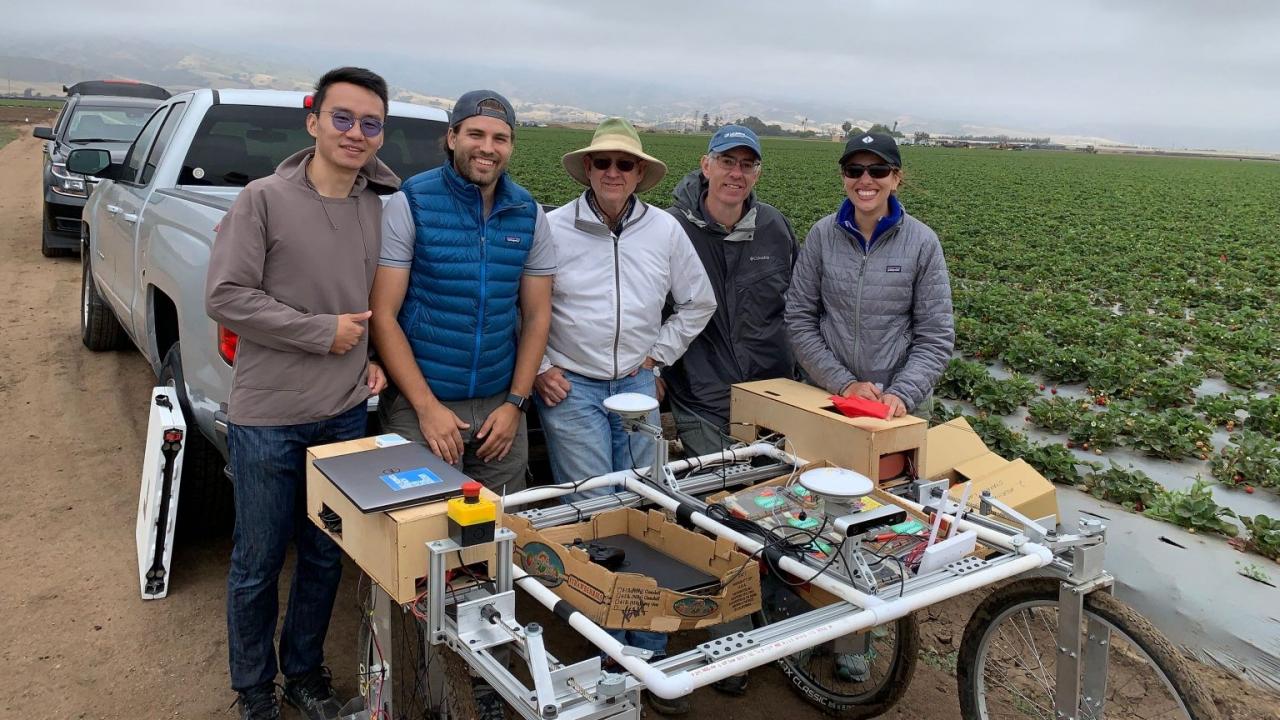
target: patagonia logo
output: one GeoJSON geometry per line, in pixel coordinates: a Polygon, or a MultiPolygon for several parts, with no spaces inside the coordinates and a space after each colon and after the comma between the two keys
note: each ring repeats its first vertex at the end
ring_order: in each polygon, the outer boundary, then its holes
{"type": "Polygon", "coordinates": [[[891,265],[886,268],[887,272],[894,273],[898,273],[902,272],[902,266],[896,265],[891,265]]]}
{"type": "Polygon", "coordinates": [[[515,236],[508,236],[504,239],[509,243],[514,244],[519,244],[521,241],[519,237],[515,236]]]}

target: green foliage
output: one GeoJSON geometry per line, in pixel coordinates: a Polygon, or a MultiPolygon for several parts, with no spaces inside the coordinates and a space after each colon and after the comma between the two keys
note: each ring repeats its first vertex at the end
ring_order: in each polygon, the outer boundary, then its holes
{"type": "Polygon", "coordinates": [[[1220,482],[1250,488],[1258,486],[1280,491],[1280,443],[1262,434],[1246,430],[1238,436],[1231,439],[1230,443],[1214,456],[1210,466],[1212,476],[1220,482]]]}
{"type": "Polygon", "coordinates": [[[1252,517],[1240,516],[1240,520],[1248,532],[1245,542],[1247,548],[1270,559],[1280,561],[1280,521],[1261,514],[1252,517]]]}
{"type": "Polygon", "coordinates": [[[18,132],[17,127],[11,125],[0,123],[0,148],[2,148],[18,136],[18,132]]]}
{"type": "Polygon", "coordinates": [[[1050,398],[1037,400],[1028,405],[1029,417],[1036,426],[1053,433],[1065,433],[1082,420],[1090,411],[1079,401],[1059,396],[1055,396],[1050,398]]]}
{"type": "Polygon", "coordinates": [[[1156,413],[1144,412],[1130,412],[1126,424],[1127,444],[1134,449],[1151,456],[1170,460],[1197,459],[1206,460],[1212,448],[1210,443],[1212,430],[1191,411],[1184,408],[1175,408],[1156,413]]]}
{"type": "Polygon", "coordinates": [[[947,366],[935,390],[935,394],[939,397],[956,400],[972,400],[976,388],[991,378],[987,369],[983,364],[963,360],[958,358],[953,358],[947,366]]]}
{"type": "Polygon", "coordinates": [[[933,404],[931,416],[929,419],[932,425],[943,424],[963,415],[962,409],[958,406],[947,407],[941,400],[936,400],[933,404]]]}
{"type": "Polygon", "coordinates": [[[1245,421],[1243,427],[1269,436],[1273,438],[1280,438],[1280,395],[1273,395],[1266,398],[1256,398],[1249,401],[1247,405],[1248,417],[1245,421]]]}
{"type": "Polygon", "coordinates": [[[1195,388],[1204,380],[1204,371],[1194,366],[1184,364],[1158,368],[1143,375],[1135,384],[1133,393],[1143,405],[1151,409],[1161,409],[1177,407],[1193,401],[1195,388]]]}
{"type": "Polygon", "coordinates": [[[1078,485],[1082,479],[1077,466],[1082,464],[1095,470],[1100,466],[1094,463],[1081,463],[1070,450],[1057,443],[1033,444],[1021,457],[1051,482],[1072,485],[1078,485]]]}
{"type": "Polygon", "coordinates": [[[1195,401],[1195,410],[1201,413],[1209,424],[1219,426],[1236,425],[1239,421],[1236,414],[1237,410],[1242,409],[1245,405],[1244,399],[1239,397],[1225,394],[1202,396],[1195,401]]]}
{"type": "Polygon", "coordinates": [[[974,430],[981,438],[989,450],[1006,459],[1024,457],[1030,449],[1030,445],[1024,435],[1007,427],[999,417],[983,416],[976,417],[966,416],[967,420],[974,430]]]}
{"type": "Polygon", "coordinates": [[[1038,393],[1036,385],[1024,376],[1015,373],[1008,378],[1001,380],[989,377],[980,383],[975,389],[972,400],[977,409],[1007,416],[1038,393]]]}
{"type": "Polygon", "coordinates": [[[1197,477],[1192,487],[1186,490],[1172,491],[1154,496],[1144,512],[1147,516],[1163,520],[1185,527],[1191,532],[1208,531],[1235,538],[1239,531],[1237,526],[1224,519],[1236,516],[1230,509],[1217,505],[1213,498],[1209,483],[1201,478],[1197,477]]]}
{"type": "Polygon", "coordinates": [[[1084,410],[1078,420],[1068,429],[1068,438],[1073,442],[1080,444],[1084,450],[1097,449],[1103,450],[1121,445],[1125,434],[1126,417],[1123,412],[1111,411],[1096,412],[1084,410]]]}
{"type": "Polygon", "coordinates": [[[1144,473],[1131,467],[1127,470],[1119,467],[1112,462],[1109,468],[1103,471],[1095,471],[1084,478],[1085,489],[1095,497],[1117,503],[1132,511],[1142,512],[1157,497],[1166,492],[1162,486],[1144,473]]]}

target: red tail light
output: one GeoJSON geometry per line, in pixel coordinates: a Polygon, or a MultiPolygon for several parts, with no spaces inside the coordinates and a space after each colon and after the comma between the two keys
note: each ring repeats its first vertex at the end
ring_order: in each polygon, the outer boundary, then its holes
{"type": "Polygon", "coordinates": [[[225,327],[218,325],[218,350],[221,357],[228,365],[233,365],[238,345],[238,335],[225,327]]]}

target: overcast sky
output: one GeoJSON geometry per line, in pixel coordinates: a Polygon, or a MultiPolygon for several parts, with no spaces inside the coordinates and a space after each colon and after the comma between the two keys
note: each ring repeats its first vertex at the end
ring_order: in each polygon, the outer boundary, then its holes
{"type": "Polygon", "coordinates": [[[98,0],[65,0],[56,4],[23,2],[6,9],[6,25],[25,36],[52,31],[63,37],[90,29],[115,37],[133,36],[296,59],[302,68],[352,63],[395,68],[399,83],[410,85],[414,67],[421,68],[423,92],[464,68],[492,73],[495,83],[541,76],[571,85],[626,87],[633,82],[681,100],[690,95],[725,100],[747,97],[828,108],[847,108],[849,117],[866,117],[869,109],[906,120],[1011,128],[1042,133],[1102,136],[1154,145],[1280,150],[1280,3],[1266,1],[1213,3],[1173,0],[1038,2],[914,2],[887,0],[856,2],[699,1],[652,0],[642,3],[606,3],[581,0],[380,0],[376,2],[313,0],[287,6],[260,0],[102,2],[98,0]]]}

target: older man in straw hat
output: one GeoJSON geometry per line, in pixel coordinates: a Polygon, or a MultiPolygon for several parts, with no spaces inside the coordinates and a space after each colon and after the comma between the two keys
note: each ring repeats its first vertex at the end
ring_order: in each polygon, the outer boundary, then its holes
{"type": "MultiPolygon", "coordinates": [[[[605,473],[651,464],[653,440],[625,432],[619,419],[606,411],[602,400],[617,393],[634,392],[657,396],[656,380],[662,368],[677,360],[710,319],[716,307],[714,293],[692,244],[675,218],[639,199],[636,194],[656,186],[666,172],[665,164],[645,153],[633,125],[617,117],[600,123],[589,146],[565,155],[562,160],[566,172],[587,188],[581,196],[548,214],[558,267],[552,298],[552,318],[546,354],[534,387],[556,482],[576,482],[605,473]],[[663,306],[669,296],[675,311],[663,322],[663,306]]],[[[665,650],[665,635],[629,631],[619,640],[660,653],[665,650]]],[[[602,488],[586,494],[609,494],[613,489],[602,488]]]]}

